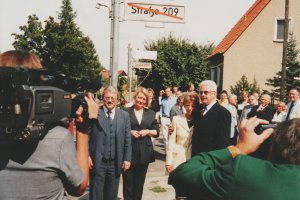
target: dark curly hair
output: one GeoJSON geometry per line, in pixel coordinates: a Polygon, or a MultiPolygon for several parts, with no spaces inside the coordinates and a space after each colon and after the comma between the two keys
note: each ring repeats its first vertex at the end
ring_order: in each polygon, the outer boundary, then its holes
{"type": "Polygon", "coordinates": [[[270,157],[271,161],[276,163],[283,164],[293,164],[300,165],[300,118],[296,118],[291,120],[283,122],[280,124],[278,126],[275,130],[272,137],[272,149],[270,157]]]}

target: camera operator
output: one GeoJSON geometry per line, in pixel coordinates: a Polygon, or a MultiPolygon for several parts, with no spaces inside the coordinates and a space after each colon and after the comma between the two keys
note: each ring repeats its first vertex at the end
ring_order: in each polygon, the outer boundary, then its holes
{"type": "MultiPolygon", "coordinates": [[[[72,195],[78,196],[82,194],[87,186],[89,174],[88,159],[88,136],[85,130],[77,130],[76,139],[76,150],[74,143],[73,138],[68,130],[60,126],[54,126],[43,138],[28,140],[30,141],[15,140],[3,133],[0,133],[0,199],[66,199],[65,190],[72,195]]],[[[29,68],[30,69],[41,69],[41,64],[37,56],[32,53],[24,51],[17,51],[13,50],[0,54],[0,66],[29,68]]],[[[83,110],[81,106],[76,113],[78,122],[83,122],[81,115],[83,110]]],[[[90,95],[84,98],[90,107],[92,97],[90,95]]]]}
{"type": "Polygon", "coordinates": [[[249,120],[243,119],[240,125],[238,141],[235,146],[230,146],[225,149],[198,154],[186,162],[175,169],[169,176],[169,184],[172,184],[178,194],[186,197],[190,200],[199,200],[205,199],[214,200],[218,199],[231,200],[281,200],[285,199],[292,200],[300,200],[300,177],[300,118],[295,119],[283,122],[273,131],[273,129],[267,129],[258,135],[254,132],[254,128],[260,124],[268,124],[268,121],[254,117],[249,120]],[[256,150],[270,136],[273,144],[269,155],[269,161],[258,159],[248,155],[256,150]]]}

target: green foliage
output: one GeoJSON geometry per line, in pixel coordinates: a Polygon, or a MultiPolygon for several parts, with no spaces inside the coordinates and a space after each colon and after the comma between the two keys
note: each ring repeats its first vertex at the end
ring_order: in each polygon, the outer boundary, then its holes
{"type": "Polygon", "coordinates": [[[165,192],[168,191],[164,188],[160,186],[155,186],[149,189],[152,190],[150,191],[157,193],[165,192]]]}
{"type": "Polygon", "coordinates": [[[74,21],[76,14],[72,9],[71,0],[62,0],[61,12],[58,15],[59,22],[56,22],[53,17],[50,16],[45,22],[45,27],[43,28],[41,23],[36,15],[32,15],[28,17],[27,25],[21,26],[20,29],[24,34],[12,34],[15,38],[13,45],[16,49],[21,49],[30,50],[36,53],[40,58],[44,68],[64,73],[66,76],[74,78],[95,80],[102,81],[99,77],[99,73],[102,67],[100,63],[94,46],[91,40],[81,32],[79,28],[74,21]]]}
{"type": "Polygon", "coordinates": [[[118,76],[118,86],[117,86],[119,98],[119,106],[120,108],[124,108],[124,106],[125,106],[127,102],[126,101],[126,97],[128,90],[127,81],[127,77],[125,76],[118,76]]]}
{"type": "Polygon", "coordinates": [[[240,96],[241,91],[248,91],[249,93],[250,94],[254,94],[252,93],[256,92],[260,94],[260,88],[256,80],[254,79],[253,83],[250,83],[247,79],[247,78],[243,73],[243,75],[240,80],[238,80],[234,86],[230,86],[230,92],[233,94],[237,95],[238,99],[238,101],[240,101],[241,95],[240,96]]]}
{"type": "Polygon", "coordinates": [[[30,15],[32,16],[28,16],[27,26],[25,25],[19,27],[20,30],[24,32],[24,33],[19,35],[19,34],[14,33],[11,35],[15,37],[15,41],[13,42],[13,46],[17,49],[25,50],[35,52],[33,53],[37,54],[40,58],[43,53],[44,39],[44,37],[42,23],[40,22],[38,17],[35,15],[30,15]]]}
{"type": "Polygon", "coordinates": [[[209,71],[207,58],[211,51],[213,46],[212,44],[204,45],[198,45],[189,41],[188,39],[178,39],[171,34],[167,37],[163,37],[155,41],[151,41],[145,42],[144,46],[146,50],[157,51],[158,53],[157,60],[152,62],[152,69],[148,70],[138,70],[137,75],[143,79],[142,86],[148,88],[148,87],[153,88],[156,92],[165,87],[170,86],[178,86],[182,89],[186,89],[187,84],[190,82],[197,84],[204,80],[208,78],[209,71]]]}
{"type": "MultiPolygon", "coordinates": [[[[287,48],[287,56],[286,77],[286,94],[292,88],[300,88],[300,64],[298,60],[297,62],[297,57],[299,52],[300,51],[296,49],[296,41],[293,36],[293,34],[290,34],[290,35],[287,48]]],[[[280,69],[273,78],[269,79],[267,79],[267,83],[266,84],[275,87],[272,91],[277,99],[278,97],[279,99],[280,93],[280,92],[282,72],[280,69]]]]}

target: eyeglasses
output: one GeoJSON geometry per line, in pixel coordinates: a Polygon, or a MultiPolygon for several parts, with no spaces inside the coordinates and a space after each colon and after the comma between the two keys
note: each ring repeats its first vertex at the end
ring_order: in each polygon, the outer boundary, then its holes
{"type": "Polygon", "coordinates": [[[114,97],[104,97],[105,100],[110,100],[110,98],[113,102],[115,99],[114,97]]]}
{"type": "Polygon", "coordinates": [[[205,94],[203,95],[208,95],[211,91],[199,91],[199,92],[200,95],[205,94]]]}

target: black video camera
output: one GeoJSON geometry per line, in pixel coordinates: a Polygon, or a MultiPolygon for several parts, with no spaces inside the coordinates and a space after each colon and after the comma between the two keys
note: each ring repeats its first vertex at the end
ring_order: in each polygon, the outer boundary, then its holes
{"type": "Polygon", "coordinates": [[[0,67],[0,132],[11,136],[12,138],[20,140],[29,140],[40,137],[47,133],[48,130],[56,125],[60,125],[67,126],[70,117],[74,116],[76,111],[80,105],[84,105],[84,109],[87,113],[87,107],[82,94],[75,98],[75,104],[70,92],[74,92],[83,85],[78,83],[78,80],[74,80],[68,79],[62,74],[55,73],[44,70],[38,70],[22,68],[4,67],[0,67]]]}
{"type": "Polygon", "coordinates": [[[276,129],[278,125],[278,123],[271,123],[269,124],[265,124],[261,125],[262,130],[264,130],[270,128],[276,129]]]}

